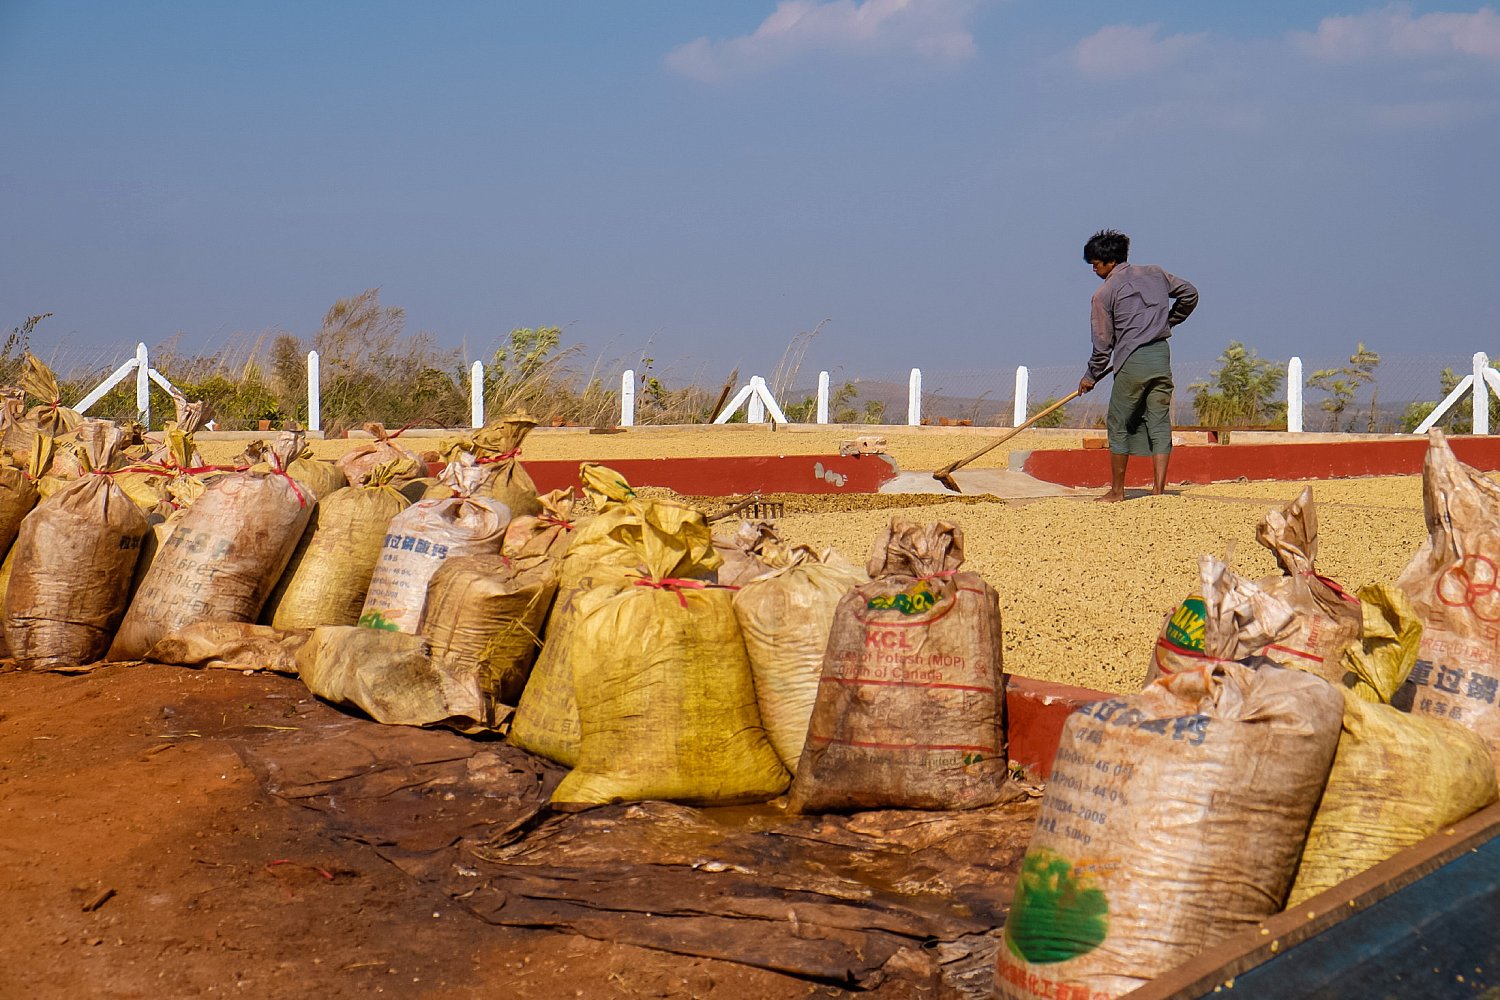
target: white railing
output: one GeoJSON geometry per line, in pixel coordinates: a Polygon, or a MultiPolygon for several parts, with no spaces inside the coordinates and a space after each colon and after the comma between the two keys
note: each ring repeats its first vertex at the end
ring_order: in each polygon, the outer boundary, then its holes
{"type": "MultiPolygon", "coordinates": [[[[1472,369],[1414,430],[1423,435],[1467,396],[1472,406],[1473,435],[1490,434],[1489,401],[1491,393],[1500,399],[1500,371],[1490,367],[1490,358],[1484,351],[1472,357],[1472,369]]],[[[151,427],[150,384],[154,381],[175,399],[183,395],[160,371],[151,366],[147,345],[139,343],[134,356],[122,364],[72,407],[82,414],[133,373],[136,377],[136,406],[140,422],[151,427]]],[[[748,423],[789,423],[788,418],[763,376],[752,376],[716,416],[713,423],[727,423],[743,406],[748,423]]],[[[1286,367],[1287,431],[1303,433],[1305,414],[1303,364],[1299,357],[1292,357],[1286,367]]],[[[320,359],[317,350],[307,353],[308,430],[321,431],[321,394],[320,359]]],[[[469,367],[470,423],[475,428],[483,427],[486,417],[484,364],[477,360],[469,367]]],[[[1012,405],[1012,427],[1024,423],[1030,408],[1031,371],[1024,364],[1015,369],[1012,405]]],[[[627,369],[620,377],[620,427],[636,426],[636,371],[627,369]]],[[[917,426],[922,422],[923,371],[912,367],[908,375],[906,425],[917,426]]],[[[831,413],[830,372],[819,371],[811,423],[827,424],[837,416],[831,413]]]]}

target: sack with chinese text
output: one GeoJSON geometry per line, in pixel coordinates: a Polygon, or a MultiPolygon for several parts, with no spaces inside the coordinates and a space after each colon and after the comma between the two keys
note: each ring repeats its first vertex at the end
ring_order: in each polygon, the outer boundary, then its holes
{"type": "Polygon", "coordinates": [[[1411,674],[1412,688],[1395,702],[1415,714],[1458,722],[1484,738],[1496,763],[1500,768],[1500,696],[1495,688],[1500,677],[1500,508],[1500,485],[1456,459],[1441,431],[1433,429],[1423,467],[1423,500],[1429,537],[1395,581],[1405,591],[1425,627],[1419,659],[1411,674]]]}
{"type": "Polygon", "coordinates": [[[391,519],[357,624],[365,627],[414,634],[418,631],[430,581],[446,558],[497,553],[511,512],[498,501],[471,496],[469,491],[477,485],[485,472],[476,466],[450,462],[443,479],[455,492],[447,499],[422,500],[391,519]]]}
{"type": "Polygon", "coordinates": [[[285,470],[287,461],[303,449],[302,434],[286,431],[272,447],[272,472],[264,473],[249,471],[225,475],[212,480],[177,523],[140,583],[110,651],[110,660],[138,659],[167,634],[194,623],[209,621],[254,622],[279,578],[303,532],[317,499],[304,484],[295,483],[285,470]]]}
{"type": "Polygon", "coordinates": [[[1000,611],[997,592],[976,574],[963,571],[963,533],[946,522],[923,524],[894,520],[878,540],[868,565],[870,582],[850,590],[837,606],[821,669],[815,703],[790,796],[790,808],[799,812],[887,808],[962,809],[991,805],[1002,799],[1007,775],[1000,611]]]}
{"type": "Polygon", "coordinates": [[[1389,704],[1417,659],[1422,627],[1401,590],[1378,585],[1360,590],[1365,621],[1363,645],[1346,653],[1346,670],[1357,679],[1354,689],[1342,689],[1345,702],[1341,734],[1334,763],[1310,831],[1287,906],[1294,905],[1356,875],[1497,800],[1496,773],[1483,741],[1474,733],[1450,722],[1407,714],[1389,704]]]}
{"type": "MultiPolygon", "coordinates": [[[[1067,719],[1030,846],[1022,863],[998,958],[995,994],[1004,1000],[1050,999],[1068,991],[1091,997],[1120,997],[1234,933],[1281,910],[1338,743],[1343,700],[1340,690],[1318,676],[1261,661],[1259,669],[1220,658],[1210,665],[1160,678],[1140,693],[1083,706],[1067,719]]],[[[1209,589],[1209,617],[1218,615],[1214,589],[1209,589]]]]}

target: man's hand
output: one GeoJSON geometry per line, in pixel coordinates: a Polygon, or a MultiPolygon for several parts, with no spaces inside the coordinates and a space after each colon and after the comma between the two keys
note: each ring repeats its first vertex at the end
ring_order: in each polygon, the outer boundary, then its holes
{"type": "Polygon", "coordinates": [[[1085,394],[1089,392],[1095,387],[1096,383],[1094,380],[1084,375],[1080,380],[1077,391],[1081,394],[1085,394]]]}

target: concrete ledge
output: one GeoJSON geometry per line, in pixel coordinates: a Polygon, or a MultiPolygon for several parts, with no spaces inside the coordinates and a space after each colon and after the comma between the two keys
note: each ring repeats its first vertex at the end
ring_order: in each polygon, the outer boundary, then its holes
{"type": "Polygon", "coordinates": [[[1034,778],[1043,779],[1049,778],[1066,718],[1080,706],[1110,697],[1106,692],[1008,674],[1006,678],[1006,699],[1008,756],[1011,761],[1024,767],[1034,778]]]}

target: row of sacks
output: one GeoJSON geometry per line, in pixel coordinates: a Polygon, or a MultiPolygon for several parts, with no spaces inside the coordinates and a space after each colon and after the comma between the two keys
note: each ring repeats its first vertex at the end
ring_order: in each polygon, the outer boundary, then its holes
{"type": "Polygon", "coordinates": [[[202,404],[183,406],[158,447],[131,446],[126,429],[106,421],[78,420],[61,437],[36,433],[25,451],[5,450],[0,472],[0,538],[6,557],[1,572],[6,643],[19,666],[28,670],[75,666],[101,659],[140,659],[163,634],[197,622],[273,622],[289,629],[357,621],[364,612],[381,621],[405,616],[407,629],[416,630],[426,579],[407,586],[410,569],[395,565],[379,599],[364,609],[379,567],[390,560],[384,545],[393,522],[420,496],[413,519],[481,536],[476,548],[496,551],[512,519],[506,497],[522,509],[540,513],[542,504],[515,458],[519,438],[533,425],[529,419],[506,421],[452,445],[453,460],[439,479],[418,478],[422,464],[382,434],[333,463],[313,460],[299,432],[284,433],[272,446],[256,443],[230,467],[206,466],[192,443],[202,404]],[[413,588],[405,609],[391,606],[413,588]],[[454,503],[456,491],[473,495],[454,503]]]}
{"type": "Polygon", "coordinates": [[[1427,658],[1462,643],[1464,671],[1493,673],[1500,660],[1495,642],[1446,632],[1466,621],[1453,610],[1465,606],[1450,581],[1480,560],[1500,557],[1493,541],[1500,493],[1483,475],[1463,466],[1436,435],[1423,470],[1430,538],[1394,585],[1363,586],[1355,598],[1315,572],[1316,516],[1309,494],[1268,517],[1258,536],[1276,551],[1286,575],[1258,582],[1240,578],[1216,558],[1201,561],[1201,588],[1167,617],[1143,692],[1086,705],[1069,717],[1018,883],[997,964],[996,991],[1001,998],[1118,997],[1237,932],[1334,886],[1497,800],[1493,733],[1482,706],[1456,715],[1420,709],[1437,669],[1427,658]]]}

